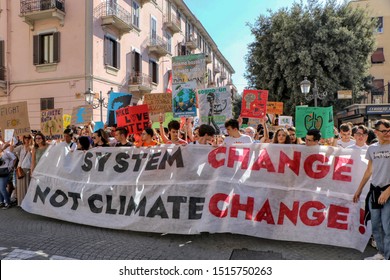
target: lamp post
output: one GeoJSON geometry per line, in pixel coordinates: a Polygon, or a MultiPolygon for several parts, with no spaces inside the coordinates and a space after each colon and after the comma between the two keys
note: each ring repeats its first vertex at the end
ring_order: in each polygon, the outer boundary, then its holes
{"type": "MultiPolygon", "coordinates": [[[[85,99],[86,103],[92,105],[94,110],[100,107],[100,119],[103,123],[103,107],[106,108],[108,104],[104,102],[105,100],[102,95],[102,91],[100,91],[99,96],[99,98],[95,98],[94,92],[89,88],[85,93],[85,99]],[[99,103],[94,103],[94,101],[95,99],[99,103]]],[[[107,95],[108,95],[111,93],[112,89],[111,87],[111,91],[109,91],[107,95]]]]}
{"type": "Polygon", "coordinates": [[[316,79],[314,79],[314,86],[312,90],[313,92],[310,96],[310,93],[309,95],[311,83],[308,79],[307,81],[307,77],[304,77],[304,80],[300,83],[301,91],[305,96],[305,99],[308,101],[314,99],[314,107],[317,107],[317,99],[324,99],[327,94],[327,92],[323,92],[321,94],[318,90],[316,79]]]}

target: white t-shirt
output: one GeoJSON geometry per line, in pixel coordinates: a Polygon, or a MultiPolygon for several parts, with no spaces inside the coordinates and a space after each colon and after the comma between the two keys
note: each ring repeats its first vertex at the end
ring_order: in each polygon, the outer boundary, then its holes
{"type": "Polygon", "coordinates": [[[229,136],[224,139],[224,144],[228,145],[237,144],[242,144],[253,143],[253,142],[251,137],[247,135],[241,134],[241,136],[237,138],[236,138],[229,136]]]}
{"type": "Polygon", "coordinates": [[[355,140],[351,139],[347,142],[343,142],[340,138],[338,141],[337,139],[337,146],[339,146],[345,148],[349,146],[353,145],[357,142],[355,140]]]}

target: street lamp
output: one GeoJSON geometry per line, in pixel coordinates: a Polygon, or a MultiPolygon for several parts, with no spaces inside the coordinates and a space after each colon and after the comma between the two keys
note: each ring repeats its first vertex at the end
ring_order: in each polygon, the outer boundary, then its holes
{"type": "Polygon", "coordinates": [[[304,80],[300,83],[301,91],[305,96],[305,99],[308,101],[314,99],[314,107],[317,107],[317,100],[318,98],[322,100],[323,99],[326,97],[327,93],[326,91],[321,93],[318,90],[316,79],[314,79],[314,86],[312,90],[313,91],[312,95],[309,94],[310,90],[311,83],[308,79],[307,81],[307,77],[304,77],[304,80]]]}
{"type": "MultiPolygon", "coordinates": [[[[86,103],[92,105],[94,110],[100,107],[100,119],[103,123],[103,107],[106,108],[108,104],[104,102],[105,100],[106,99],[102,97],[102,91],[100,91],[99,98],[95,98],[95,95],[93,91],[89,88],[85,93],[85,99],[86,103]],[[94,100],[96,99],[98,103],[94,103],[94,100]]],[[[111,90],[106,94],[109,95],[112,91],[112,87],[111,90]]]]}

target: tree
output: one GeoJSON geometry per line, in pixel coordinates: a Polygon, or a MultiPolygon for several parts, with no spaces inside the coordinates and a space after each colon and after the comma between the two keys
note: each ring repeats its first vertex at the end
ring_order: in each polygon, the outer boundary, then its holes
{"type": "Polygon", "coordinates": [[[369,57],[374,50],[375,40],[373,31],[375,26],[375,21],[362,9],[354,9],[345,4],[337,4],[336,0],[328,0],[323,4],[321,0],[308,0],[308,4],[294,3],[290,9],[283,8],[274,13],[268,11],[269,15],[260,15],[253,25],[249,25],[256,40],[249,45],[249,51],[246,56],[247,70],[245,76],[249,83],[250,87],[269,90],[269,101],[284,101],[285,114],[294,115],[296,105],[309,104],[305,99],[300,90],[300,83],[306,75],[312,83],[316,78],[319,91],[328,93],[327,97],[322,100],[318,100],[318,106],[334,106],[335,112],[352,102],[338,100],[336,95],[338,90],[348,89],[353,90],[354,100],[359,99],[357,93],[361,92],[364,78],[368,75],[369,57]]]}

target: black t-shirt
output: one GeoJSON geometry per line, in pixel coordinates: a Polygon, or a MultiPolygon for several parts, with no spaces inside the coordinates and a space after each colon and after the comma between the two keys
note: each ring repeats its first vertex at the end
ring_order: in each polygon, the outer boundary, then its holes
{"type": "Polygon", "coordinates": [[[127,141],[129,142],[126,142],[125,144],[119,143],[121,142],[116,143],[115,147],[129,147],[133,146],[131,142],[127,141]]]}

